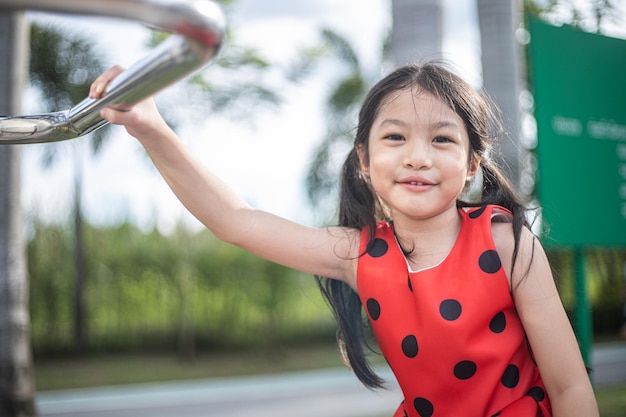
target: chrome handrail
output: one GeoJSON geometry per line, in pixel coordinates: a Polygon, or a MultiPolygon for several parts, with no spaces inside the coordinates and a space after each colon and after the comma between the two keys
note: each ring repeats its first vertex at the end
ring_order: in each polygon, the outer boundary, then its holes
{"type": "Polygon", "coordinates": [[[225,35],[226,21],[219,5],[209,0],[0,0],[0,9],[33,10],[56,13],[100,16],[132,20],[156,27],[174,33],[143,58],[130,66],[111,82],[105,95],[99,99],[86,98],[68,110],[36,115],[0,117],[0,144],[20,144],[50,142],[71,139],[84,135],[106,124],[99,114],[100,110],[111,105],[123,106],[133,104],[157,92],[188,75],[214,58],[222,46],[225,35]]]}

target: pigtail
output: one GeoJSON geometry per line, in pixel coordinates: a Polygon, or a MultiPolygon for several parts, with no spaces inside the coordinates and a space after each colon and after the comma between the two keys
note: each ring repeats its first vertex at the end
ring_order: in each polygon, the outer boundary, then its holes
{"type": "Polygon", "coordinates": [[[482,196],[480,205],[485,205],[490,204],[499,205],[509,210],[513,216],[512,224],[514,239],[514,247],[512,257],[512,262],[510,274],[513,275],[519,249],[519,243],[523,227],[531,228],[526,216],[528,208],[526,204],[497,166],[487,162],[482,167],[483,179],[482,196]]]}
{"type": "Polygon", "coordinates": [[[384,388],[383,380],[375,373],[367,359],[365,349],[368,345],[365,332],[366,324],[362,314],[362,305],[358,296],[348,285],[341,281],[330,279],[317,279],[323,295],[328,301],[334,316],[338,324],[337,340],[341,350],[342,358],[347,360],[346,365],[350,367],[361,382],[369,388],[384,388]]]}
{"type": "MultiPolygon", "coordinates": [[[[370,388],[383,388],[383,381],[373,370],[367,359],[365,349],[369,347],[365,330],[367,328],[366,319],[363,315],[362,304],[358,295],[351,287],[342,281],[317,276],[318,286],[328,303],[338,324],[337,340],[344,360],[363,384],[370,388]]],[[[340,188],[340,202],[351,202],[348,204],[340,204],[339,217],[339,225],[354,228],[361,230],[365,228],[370,229],[370,242],[375,232],[377,202],[367,180],[362,175],[358,156],[356,149],[352,149],[343,166],[340,188]]]]}
{"type": "Polygon", "coordinates": [[[345,161],[342,170],[341,181],[339,185],[340,189],[340,201],[338,217],[338,224],[341,226],[363,229],[365,227],[369,227],[372,239],[377,218],[377,213],[380,212],[377,202],[368,180],[364,176],[361,171],[360,163],[356,147],[353,147],[345,161]]]}

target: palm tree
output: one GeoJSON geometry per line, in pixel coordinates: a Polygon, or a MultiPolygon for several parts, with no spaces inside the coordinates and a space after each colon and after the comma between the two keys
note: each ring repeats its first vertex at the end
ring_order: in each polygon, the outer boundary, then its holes
{"type": "MultiPolygon", "coordinates": [[[[73,34],[49,25],[41,25],[36,23],[31,26],[30,63],[29,77],[31,84],[41,91],[43,104],[47,110],[68,108],[87,96],[91,81],[105,70],[100,56],[95,53],[93,42],[77,34],[73,34]]],[[[81,208],[82,184],[82,170],[80,162],[86,146],[90,147],[93,155],[97,155],[102,148],[109,130],[103,127],[89,135],[91,140],[74,141],[61,144],[57,143],[46,145],[43,160],[44,166],[49,166],[57,162],[64,148],[71,147],[74,161],[73,224],[74,318],[74,346],[76,353],[83,354],[87,343],[87,330],[85,289],[87,277],[83,231],[84,220],[81,208]]]]}
{"type": "MultiPolygon", "coordinates": [[[[0,416],[35,416],[33,368],[30,340],[30,331],[28,305],[28,289],[25,245],[21,217],[20,192],[20,155],[19,148],[15,146],[2,146],[0,150],[0,203],[0,280],[0,416]]],[[[20,101],[26,71],[27,25],[23,13],[0,13],[0,51],[4,59],[0,60],[0,114],[17,114],[21,108],[20,101]]]]}
{"type": "MultiPolygon", "coordinates": [[[[326,119],[328,123],[325,136],[315,149],[307,171],[306,186],[309,202],[313,207],[318,208],[322,216],[318,221],[325,222],[334,214],[330,209],[335,205],[340,161],[351,144],[353,139],[352,129],[356,126],[356,118],[359,106],[378,72],[364,69],[353,47],[344,37],[330,29],[323,29],[321,35],[326,51],[333,59],[332,63],[343,69],[339,78],[334,82],[329,91],[326,100],[326,119]]],[[[381,42],[381,63],[388,47],[386,42],[381,42]]]]}
{"type": "Polygon", "coordinates": [[[393,28],[391,36],[391,55],[395,64],[400,65],[416,61],[441,58],[443,33],[443,8],[441,0],[391,0],[393,28]]]}
{"type": "Polygon", "coordinates": [[[521,27],[521,20],[522,14],[521,3],[515,0],[477,0],[479,23],[481,38],[483,89],[495,100],[502,112],[502,116],[507,135],[501,144],[501,152],[503,156],[501,163],[510,181],[517,186],[520,179],[520,168],[521,150],[519,139],[520,122],[519,97],[522,90],[522,81],[523,77],[521,48],[515,38],[516,30],[521,27]]]}

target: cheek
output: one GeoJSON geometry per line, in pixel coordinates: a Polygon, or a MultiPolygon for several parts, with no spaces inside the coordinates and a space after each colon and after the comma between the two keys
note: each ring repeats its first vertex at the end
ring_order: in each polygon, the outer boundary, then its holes
{"type": "Polygon", "coordinates": [[[385,185],[389,180],[394,178],[394,164],[387,158],[383,157],[379,156],[370,159],[367,174],[370,184],[376,193],[384,193],[385,185]]]}

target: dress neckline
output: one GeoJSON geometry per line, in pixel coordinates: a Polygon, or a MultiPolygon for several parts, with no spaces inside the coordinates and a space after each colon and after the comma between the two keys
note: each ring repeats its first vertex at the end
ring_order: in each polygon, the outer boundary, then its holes
{"type": "Polygon", "coordinates": [[[406,256],[394,232],[394,240],[396,244],[397,249],[400,253],[405,261],[407,267],[407,271],[412,274],[416,274],[422,272],[434,269],[438,267],[444,263],[451,255],[459,244],[460,237],[466,223],[467,211],[462,208],[459,208],[458,211],[461,216],[461,225],[460,227],[454,243],[448,252],[440,261],[435,264],[414,270],[411,266],[409,261],[406,256]]]}

